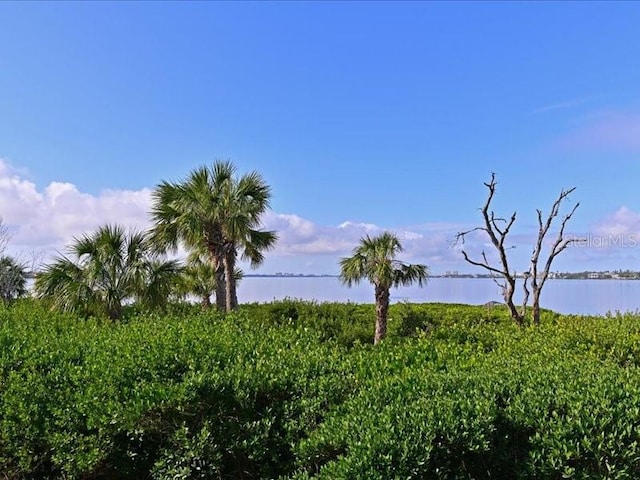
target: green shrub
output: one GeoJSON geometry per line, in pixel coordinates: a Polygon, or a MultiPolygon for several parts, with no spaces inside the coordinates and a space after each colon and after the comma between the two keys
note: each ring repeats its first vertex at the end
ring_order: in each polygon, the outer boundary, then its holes
{"type": "Polygon", "coordinates": [[[0,309],[0,470],[6,478],[165,479],[316,478],[320,479],[463,478],[631,479],[640,477],[640,321],[634,314],[599,317],[560,316],[546,311],[540,327],[517,328],[503,309],[441,304],[394,304],[390,310],[389,337],[380,346],[371,346],[374,306],[290,301],[244,306],[239,313],[227,316],[186,306],[172,306],[165,315],[131,311],[126,321],[117,324],[50,313],[28,299],[0,309]]]}

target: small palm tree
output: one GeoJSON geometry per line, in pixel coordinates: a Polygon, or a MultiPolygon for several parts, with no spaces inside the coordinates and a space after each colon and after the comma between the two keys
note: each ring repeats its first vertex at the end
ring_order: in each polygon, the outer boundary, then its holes
{"type": "Polygon", "coordinates": [[[426,265],[414,264],[405,264],[395,258],[397,254],[403,250],[402,246],[397,236],[389,232],[385,232],[375,237],[366,236],[360,240],[360,245],[355,248],[351,257],[342,258],[340,262],[341,271],[340,280],[349,287],[365,279],[374,285],[375,291],[376,321],[374,344],[378,344],[386,336],[390,291],[390,287],[407,286],[415,282],[421,287],[427,281],[429,271],[426,265]]]}
{"type": "MultiPolygon", "coordinates": [[[[216,281],[215,272],[211,263],[207,261],[200,255],[192,253],[188,256],[186,265],[180,277],[178,285],[178,293],[183,299],[188,296],[194,296],[198,298],[203,309],[207,309],[211,307],[211,296],[216,292],[216,281]]],[[[237,284],[242,278],[244,273],[239,269],[235,269],[234,277],[237,284]]]]}
{"type": "Polygon", "coordinates": [[[26,284],[26,279],[27,275],[24,266],[18,263],[14,258],[5,255],[0,258],[0,300],[7,305],[19,297],[23,296],[27,293],[26,284]]]}
{"type": "Polygon", "coordinates": [[[180,270],[179,264],[175,261],[164,261],[149,252],[144,234],[137,232],[126,234],[122,227],[107,225],[100,228],[94,233],[75,240],[69,250],[74,259],[62,255],[36,276],[35,287],[36,294],[50,303],[53,309],[77,313],[85,316],[106,314],[112,321],[121,318],[124,303],[131,300],[136,300],[148,307],[155,307],[165,305],[180,270]]]}
{"type": "MultiPolygon", "coordinates": [[[[148,309],[163,309],[175,295],[180,276],[184,268],[178,261],[161,259],[152,256],[143,262],[143,270],[139,278],[139,282],[138,286],[135,290],[133,296],[140,304],[148,309]]],[[[149,257],[149,251],[145,254],[149,257]]]]}

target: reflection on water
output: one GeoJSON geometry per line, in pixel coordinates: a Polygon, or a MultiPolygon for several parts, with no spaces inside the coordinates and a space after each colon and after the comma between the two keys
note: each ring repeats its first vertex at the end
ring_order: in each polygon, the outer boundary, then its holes
{"type": "MultiPolygon", "coordinates": [[[[604,314],[610,311],[640,311],[640,280],[548,280],[544,287],[540,306],[563,313],[586,314],[604,314]]],[[[242,280],[238,293],[240,302],[267,302],[277,299],[292,298],[308,300],[366,303],[373,303],[373,287],[366,282],[348,289],[334,277],[249,277],[242,280]]],[[[392,289],[391,294],[392,301],[463,303],[472,304],[483,304],[489,301],[501,301],[500,289],[491,279],[455,278],[432,278],[423,289],[415,286],[392,289]]],[[[520,299],[521,295],[516,295],[516,300],[520,299]]]]}

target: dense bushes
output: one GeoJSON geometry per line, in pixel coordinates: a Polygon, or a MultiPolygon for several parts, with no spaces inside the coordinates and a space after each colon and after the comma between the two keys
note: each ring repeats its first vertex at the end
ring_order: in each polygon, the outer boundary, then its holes
{"type": "Polygon", "coordinates": [[[246,318],[203,315],[161,318],[143,317],[118,326],[47,314],[32,305],[3,312],[0,326],[2,405],[0,412],[0,469],[10,477],[133,478],[273,478],[292,469],[290,447],[321,421],[329,405],[339,403],[348,392],[349,376],[339,350],[319,341],[316,332],[300,328],[276,329],[253,329],[246,318]]]}
{"type": "MultiPolygon", "coordinates": [[[[319,303],[288,299],[265,304],[249,304],[242,307],[243,311],[250,317],[252,322],[268,326],[301,326],[315,330],[323,341],[331,339],[345,346],[351,346],[357,343],[373,343],[375,317],[374,304],[336,303],[319,303]]],[[[509,320],[506,307],[481,307],[458,304],[418,304],[398,303],[390,306],[388,324],[388,336],[393,339],[410,337],[433,330],[437,327],[456,325],[479,325],[509,320]]],[[[544,313],[548,315],[554,315],[549,312],[544,313]]]]}
{"type": "Polygon", "coordinates": [[[451,305],[392,305],[389,338],[375,349],[371,344],[374,314],[372,305],[318,304],[288,301],[246,306],[236,315],[203,314],[195,309],[177,309],[165,316],[135,315],[120,324],[53,315],[26,301],[0,310],[0,471],[8,478],[144,478],[166,479],[219,478],[373,479],[412,478],[635,478],[640,476],[640,400],[640,321],[632,315],[601,318],[563,317],[547,312],[541,327],[520,329],[510,322],[504,309],[451,305]]]}

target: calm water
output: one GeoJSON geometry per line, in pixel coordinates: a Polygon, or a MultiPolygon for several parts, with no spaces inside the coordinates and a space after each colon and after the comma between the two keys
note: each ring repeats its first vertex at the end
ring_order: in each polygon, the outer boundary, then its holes
{"type": "MultiPolygon", "coordinates": [[[[640,280],[548,280],[544,287],[541,299],[541,306],[562,313],[587,314],[604,314],[610,311],[640,311],[640,280]]],[[[367,283],[349,288],[342,286],[337,278],[327,277],[250,277],[242,280],[238,292],[240,302],[267,302],[280,299],[291,298],[308,300],[367,303],[373,303],[373,287],[367,283]]],[[[465,303],[470,304],[483,304],[491,300],[501,301],[499,287],[490,279],[446,278],[431,278],[425,288],[409,287],[391,290],[392,301],[465,303]]]]}

